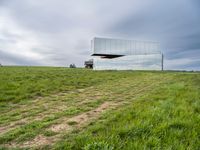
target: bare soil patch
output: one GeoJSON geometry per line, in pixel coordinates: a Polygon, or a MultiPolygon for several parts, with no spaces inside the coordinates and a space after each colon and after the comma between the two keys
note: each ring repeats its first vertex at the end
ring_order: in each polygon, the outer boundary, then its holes
{"type": "Polygon", "coordinates": [[[77,129],[77,127],[81,127],[84,124],[94,119],[98,118],[98,117],[102,112],[106,110],[112,105],[114,104],[110,102],[106,102],[104,103],[95,109],[78,115],[73,117],[69,118],[62,119],[61,123],[59,124],[54,125],[49,128],[49,130],[54,131],[52,132],[57,132],[59,133],[64,131],[66,132],[74,129],[73,128],[73,127],[69,125],[69,122],[76,122],[76,124],[74,125],[77,129]]]}

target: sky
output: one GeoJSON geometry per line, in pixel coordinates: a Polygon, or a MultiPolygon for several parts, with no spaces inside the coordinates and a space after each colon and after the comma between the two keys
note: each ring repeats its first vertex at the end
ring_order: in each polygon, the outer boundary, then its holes
{"type": "Polygon", "coordinates": [[[168,70],[200,70],[200,0],[0,0],[0,63],[4,65],[53,66],[68,66],[73,63],[80,67],[84,66],[84,61],[90,58],[92,52],[90,44],[93,37],[99,37],[114,38],[160,42],[162,52],[164,53],[164,68],[168,70]]]}

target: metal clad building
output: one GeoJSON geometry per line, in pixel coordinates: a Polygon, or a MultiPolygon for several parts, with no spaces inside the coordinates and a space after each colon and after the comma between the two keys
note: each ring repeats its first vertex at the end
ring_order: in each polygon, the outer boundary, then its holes
{"type": "Polygon", "coordinates": [[[132,40],[110,39],[106,38],[94,38],[91,43],[91,47],[93,52],[92,56],[95,56],[93,60],[93,69],[96,70],[162,70],[163,63],[163,57],[160,48],[159,44],[160,43],[156,42],[136,41],[132,40]]]}

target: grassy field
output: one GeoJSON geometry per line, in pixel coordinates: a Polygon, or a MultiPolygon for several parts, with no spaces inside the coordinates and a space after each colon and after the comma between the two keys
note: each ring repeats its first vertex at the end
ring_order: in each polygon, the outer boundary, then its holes
{"type": "Polygon", "coordinates": [[[119,150],[123,149],[127,150],[138,149],[183,149],[200,150],[200,73],[174,72],[133,71],[95,71],[83,69],[76,69],[45,67],[0,67],[0,149],[60,149],[83,150],[119,150]]]}

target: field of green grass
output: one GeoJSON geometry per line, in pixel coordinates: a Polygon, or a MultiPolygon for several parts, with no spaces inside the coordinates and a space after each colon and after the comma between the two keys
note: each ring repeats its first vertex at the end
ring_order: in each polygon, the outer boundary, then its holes
{"type": "Polygon", "coordinates": [[[49,67],[0,67],[0,149],[43,149],[96,150],[102,150],[165,149],[183,149],[200,150],[200,73],[190,72],[171,72],[149,71],[95,71],[84,69],[76,69],[49,67]]]}

